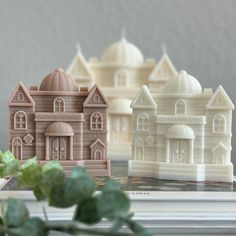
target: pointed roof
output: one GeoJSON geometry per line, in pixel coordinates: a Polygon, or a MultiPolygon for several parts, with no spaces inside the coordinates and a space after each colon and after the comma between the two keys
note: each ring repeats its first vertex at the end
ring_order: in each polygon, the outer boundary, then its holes
{"type": "Polygon", "coordinates": [[[80,79],[93,80],[95,76],[94,75],[88,64],[83,55],[81,49],[79,45],[77,45],[77,53],[72,62],[69,66],[67,70],[67,73],[71,74],[70,75],[76,79],[80,79]]]}
{"type": "Polygon", "coordinates": [[[153,70],[149,77],[149,80],[152,81],[166,81],[169,77],[170,76],[174,76],[178,73],[170,59],[166,52],[164,51],[162,56],[160,60],[157,64],[155,68],[153,70]],[[166,75],[162,75],[163,72],[162,71],[164,66],[168,66],[167,67],[169,71],[166,75]]]}
{"type": "Polygon", "coordinates": [[[221,141],[217,146],[212,149],[213,152],[219,149],[224,149],[222,150],[228,151],[228,149],[221,141]]]}
{"type": "Polygon", "coordinates": [[[33,99],[29,93],[29,92],[25,86],[24,86],[23,82],[20,82],[17,86],[15,90],[12,94],[8,102],[8,105],[11,106],[34,106],[35,104],[34,100],[33,99]],[[17,93],[21,88],[28,101],[14,101],[14,99],[17,93]]]}
{"type": "Polygon", "coordinates": [[[150,92],[147,86],[145,85],[143,85],[133,100],[130,106],[132,108],[157,108],[157,105],[150,92]]]}
{"type": "Polygon", "coordinates": [[[94,85],[90,91],[89,94],[83,104],[84,107],[108,107],[108,102],[106,98],[103,94],[101,90],[97,85],[98,84],[94,84],[94,85]],[[101,98],[101,102],[97,103],[92,100],[94,99],[92,99],[96,92],[100,97],[101,98]]]}
{"type": "Polygon", "coordinates": [[[206,108],[214,110],[214,109],[219,110],[232,110],[234,109],[234,105],[233,103],[225,91],[222,85],[220,85],[212,96],[211,98],[206,105],[206,108]]]}
{"type": "Polygon", "coordinates": [[[106,146],[100,139],[96,139],[90,146],[90,148],[94,146],[94,145],[98,143],[104,147],[106,148],[106,146]]]}

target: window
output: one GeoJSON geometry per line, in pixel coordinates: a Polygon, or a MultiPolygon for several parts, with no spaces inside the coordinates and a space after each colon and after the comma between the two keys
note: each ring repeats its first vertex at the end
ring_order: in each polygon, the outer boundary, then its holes
{"type": "Polygon", "coordinates": [[[140,105],[146,105],[147,103],[146,98],[143,94],[140,98],[140,105]]]}
{"type": "Polygon", "coordinates": [[[224,102],[224,98],[220,95],[219,94],[216,98],[216,104],[218,105],[222,105],[224,102]]]}
{"type": "Polygon", "coordinates": [[[175,114],[185,114],[186,112],[186,105],[184,100],[178,100],[177,102],[176,100],[175,109],[175,114]]]}
{"type": "Polygon", "coordinates": [[[103,128],[103,121],[102,114],[98,112],[96,112],[92,114],[90,118],[90,129],[93,130],[102,130],[103,128]]]}
{"type": "Polygon", "coordinates": [[[139,138],[136,139],[135,144],[135,159],[138,160],[143,160],[144,150],[144,144],[143,139],[139,137],[139,138]]]}
{"type": "Polygon", "coordinates": [[[213,120],[213,132],[216,133],[225,133],[226,131],[226,121],[224,116],[225,115],[219,114],[215,116],[213,120]]]}
{"type": "Polygon", "coordinates": [[[140,114],[137,118],[137,131],[148,131],[149,129],[149,118],[147,114],[140,114]]]}
{"type": "Polygon", "coordinates": [[[25,112],[23,111],[17,111],[14,116],[14,129],[27,129],[27,116],[25,112]]]}
{"type": "Polygon", "coordinates": [[[20,160],[22,159],[22,139],[19,137],[15,137],[14,139],[13,137],[12,144],[12,151],[16,158],[20,160]]]}
{"type": "Polygon", "coordinates": [[[125,87],[126,85],[126,72],[123,70],[118,70],[115,74],[115,87],[125,87]]]}
{"type": "Polygon", "coordinates": [[[99,102],[99,96],[98,95],[94,95],[94,102],[99,102]]]}
{"type": "Polygon", "coordinates": [[[32,135],[31,134],[27,134],[23,139],[24,139],[26,145],[31,145],[32,144],[34,139],[32,135]]]}
{"type": "Polygon", "coordinates": [[[62,97],[58,97],[54,99],[54,112],[65,112],[65,101],[62,97]]]}
{"type": "Polygon", "coordinates": [[[24,94],[20,92],[20,94],[19,92],[17,96],[18,100],[19,101],[24,101],[24,94]]]}

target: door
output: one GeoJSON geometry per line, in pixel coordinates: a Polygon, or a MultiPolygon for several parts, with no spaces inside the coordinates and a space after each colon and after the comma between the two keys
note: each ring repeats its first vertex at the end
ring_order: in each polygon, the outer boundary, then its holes
{"type": "Polygon", "coordinates": [[[130,140],[130,134],[129,136],[130,130],[130,125],[129,116],[111,116],[110,121],[111,128],[110,126],[111,133],[110,136],[110,141],[113,143],[128,143],[130,140]]]}
{"type": "Polygon", "coordinates": [[[94,160],[102,160],[103,159],[102,156],[102,151],[100,150],[96,150],[94,153],[94,160]]]}
{"type": "Polygon", "coordinates": [[[172,139],[174,140],[170,140],[170,161],[176,163],[186,163],[188,158],[188,146],[189,140],[178,140],[172,139]]]}
{"type": "Polygon", "coordinates": [[[68,137],[53,137],[51,141],[51,159],[56,160],[67,160],[68,158],[68,137]]]}
{"type": "Polygon", "coordinates": [[[223,154],[219,153],[216,157],[215,164],[224,164],[224,159],[225,159],[223,154]]]}

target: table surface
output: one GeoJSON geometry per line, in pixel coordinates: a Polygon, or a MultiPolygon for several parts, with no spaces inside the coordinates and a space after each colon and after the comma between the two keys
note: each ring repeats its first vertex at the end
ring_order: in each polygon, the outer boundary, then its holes
{"type": "MultiPolygon", "coordinates": [[[[123,189],[126,191],[185,191],[207,191],[230,192],[236,192],[236,182],[231,183],[215,182],[198,182],[190,181],[160,180],[152,178],[134,177],[128,177],[127,175],[128,171],[128,167],[127,162],[121,162],[113,161],[111,167],[111,177],[95,177],[96,182],[99,190],[101,189],[107,181],[111,178],[118,180],[121,184],[123,189]]],[[[16,191],[25,190],[18,187],[17,183],[15,178],[11,178],[8,182],[3,188],[2,191],[16,191]]]]}

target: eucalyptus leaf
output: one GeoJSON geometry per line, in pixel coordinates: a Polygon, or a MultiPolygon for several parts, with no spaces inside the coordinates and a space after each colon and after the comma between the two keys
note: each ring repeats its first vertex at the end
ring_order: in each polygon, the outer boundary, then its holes
{"type": "Polygon", "coordinates": [[[27,221],[29,217],[29,213],[27,208],[23,201],[17,199],[9,198],[6,203],[6,210],[4,214],[4,218],[6,222],[9,227],[20,227],[27,221]]]}
{"type": "Polygon", "coordinates": [[[15,160],[10,161],[7,163],[6,164],[4,171],[4,175],[7,176],[12,176],[17,174],[19,167],[19,161],[15,159],[15,160]]]}
{"type": "Polygon", "coordinates": [[[99,205],[100,211],[103,217],[109,219],[119,218],[120,217],[127,216],[130,208],[130,200],[126,194],[120,190],[109,190],[102,192],[102,193],[99,197],[99,205]]]}
{"type": "Polygon", "coordinates": [[[5,236],[5,233],[1,231],[2,229],[1,228],[3,227],[4,223],[2,218],[0,216],[0,236],[5,236]]]}
{"type": "Polygon", "coordinates": [[[14,175],[18,172],[19,168],[19,161],[15,159],[14,155],[9,151],[7,151],[3,153],[1,151],[0,159],[1,157],[0,162],[1,166],[0,167],[0,175],[3,177],[14,175]]]}
{"type": "Polygon", "coordinates": [[[0,178],[5,177],[5,164],[4,163],[0,163],[0,178]]]}
{"type": "Polygon", "coordinates": [[[54,160],[47,162],[43,167],[43,171],[46,172],[50,170],[55,169],[62,170],[63,172],[63,168],[58,160],[54,160]]]}
{"type": "Polygon", "coordinates": [[[103,191],[117,190],[121,190],[121,184],[117,181],[113,179],[110,179],[106,184],[103,189],[103,191]]]}
{"type": "Polygon", "coordinates": [[[94,197],[89,197],[91,198],[87,198],[82,201],[81,202],[77,207],[75,212],[74,219],[75,221],[79,221],[88,224],[94,224],[100,222],[102,218],[100,211],[98,206],[99,202],[98,198],[94,197]]]}
{"type": "Polygon", "coordinates": [[[96,184],[94,180],[89,176],[85,176],[80,176],[82,177],[75,179],[69,178],[66,184],[65,188],[66,200],[67,202],[71,202],[72,204],[76,204],[83,200],[85,198],[91,197],[95,191],[96,189],[96,184]]]}
{"type": "Polygon", "coordinates": [[[41,180],[40,188],[42,192],[45,196],[49,197],[49,196],[51,192],[52,187],[56,185],[63,185],[65,180],[65,174],[61,168],[48,168],[47,170],[43,172],[43,176],[41,180]]]}
{"type": "Polygon", "coordinates": [[[19,175],[17,176],[18,182],[19,182],[21,186],[28,187],[34,187],[40,184],[42,177],[42,167],[39,162],[38,162],[36,157],[29,159],[22,165],[20,169],[21,171],[19,175]]]}
{"type": "Polygon", "coordinates": [[[40,201],[46,199],[46,197],[44,193],[42,191],[40,187],[41,186],[36,186],[33,188],[33,192],[37,200],[40,201]]]}
{"type": "Polygon", "coordinates": [[[49,233],[46,227],[46,225],[44,221],[42,219],[38,218],[35,217],[34,219],[33,217],[29,219],[21,229],[20,232],[20,236],[45,236],[49,235],[49,233]]]}
{"type": "Polygon", "coordinates": [[[8,150],[8,151],[5,152],[1,154],[1,161],[7,164],[8,163],[12,162],[11,161],[15,160],[15,157],[12,152],[8,150]]]}
{"type": "Polygon", "coordinates": [[[52,188],[49,197],[49,205],[52,206],[60,208],[65,208],[70,207],[75,204],[74,203],[67,201],[66,196],[66,189],[65,191],[66,182],[69,180],[65,180],[64,183],[59,184],[61,185],[56,185],[52,186],[52,188]]]}
{"type": "Polygon", "coordinates": [[[76,166],[72,168],[71,174],[71,178],[77,178],[87,175],[87,172],[85,168],[81,166],[76,166]]]}

